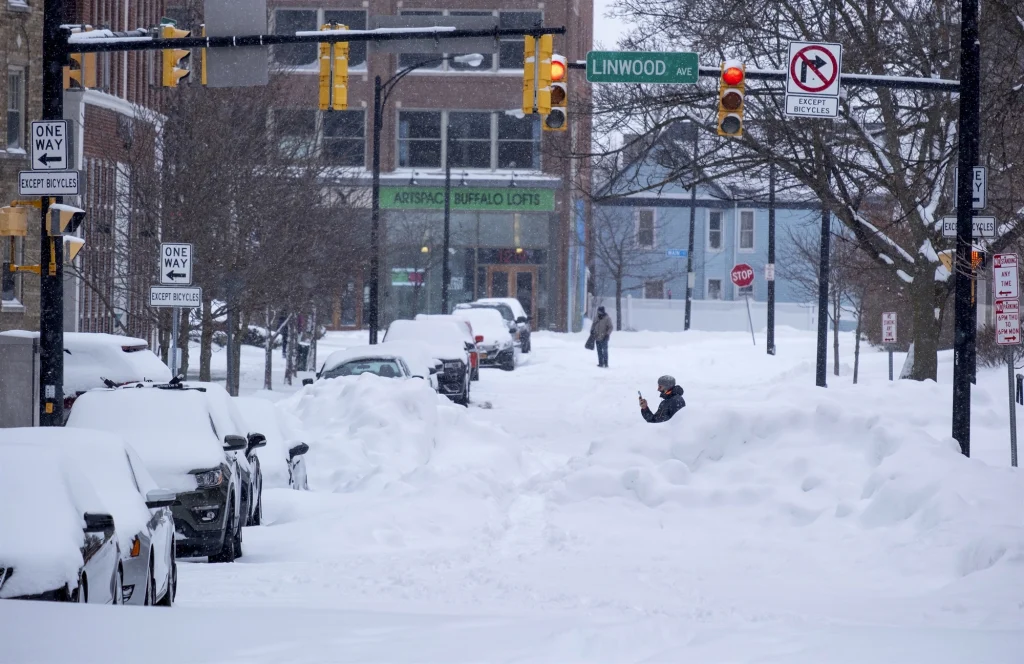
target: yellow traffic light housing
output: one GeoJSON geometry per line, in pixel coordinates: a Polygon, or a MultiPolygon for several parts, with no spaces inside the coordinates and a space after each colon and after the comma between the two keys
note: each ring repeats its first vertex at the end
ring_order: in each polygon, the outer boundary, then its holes
{"type": "MultiPolygon", "coordinates": [[[[97,53],[71,53],[70,58],[70,64],[63,67],[63,89],[82,89],[95,88],[97,83],[97,53]]],[[[75,32],[89,32],[93,30],[93,26],[83,26],[80,30],[76,27],[75,32]]]]}
{"type": "Polygon", "coordinates": [[[568,127],[567,116],[568,95],[567,90],[567,75],[568,69],[566,57],[556,54],[551,56],[550,71],[550,82],[548,95],[549,101],[549,108],[541,126],[544,131],[566,131],[568,127]]]}
{"type": "Polygon", "coordinates": [[[84,210],[76,207],[64,204],[53,204],[49,206],[47,224],[47,233],[52,236],[75,233],[84,220],[86,214],[84,210]]]}
{"type": "Polygon", "coordinates": [[[745,64],[734,61],[722,63],[719,90],[719,102],[717,128],[718,136],[741,137],[743,132],[744,103],[745,91],[745,64]]]}
{"type": "MultiPolygon", "coordinates": [[[[162,54],[162,87],[177,87],[178,83],[190,75],[190,57],[191,51],[187,49],[163,49],[162,54]]],[[[189,37],[191,32],[187,30],[182,30],[168,24],[162,24],[160,28],[160,38],[165,39],[176,39],[189,37]]]]}
{"type": "Polygon", "coordinates": [[[28,233],[28,210],[23,207],[4,207],[0,209],[0,237],[26,237],[28,233]]]}
{"type": "MultiPolygon", "coordinates": [[[[346,110],[348,105],[348,86],[349,42],[324,42],[319,44],[319,107],[321,111],[332,110],[346,110]]],[[[320,30],[348,30],[348,26],[339,24],[323,24],[320,30]]]]}
{"type": "Polygon", "coordinates": [[[552,58],[553,48],[553,35],[547,34],[537,38],[526,36],[524,42],[523,102],[522,107],[523,114],[539,113],[543,115],[548,113],[551,107],[550,94],[552,58]]]}
{"type": "Polygon", "coordinates": [[[73,236],[65,236],[63,239],[64,250],[63,254],[65,263],[72,263],[85,244],[85,240],[81,238],[73,236]]]}

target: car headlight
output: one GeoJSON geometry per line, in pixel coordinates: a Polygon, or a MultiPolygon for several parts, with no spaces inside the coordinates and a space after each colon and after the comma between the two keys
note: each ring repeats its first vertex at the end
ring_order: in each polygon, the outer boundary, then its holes
{"type": "Polygon", "coordinates": [[[221,469],[213,469],[215,470],[204,471],[195,473],[196,481],[199,488],[209,488],[219,486],[224,482],[224,475],[221,469]]]}

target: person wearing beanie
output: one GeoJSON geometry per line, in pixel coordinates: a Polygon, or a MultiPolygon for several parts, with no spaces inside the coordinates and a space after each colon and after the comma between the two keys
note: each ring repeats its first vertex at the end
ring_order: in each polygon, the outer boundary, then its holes
{"type": "Polygon", "coordinates": [[[651,411],[646,400],[641,396],[640,401],[641,414],[648,423],[658,423],[667,421],[686,405],[683,396],[683,389],[677,385],[673,376],[665,375],[658,378],[658,390],[662,400],[656,412],[651,411]]]}
{"type": "Polygon", "coordinates": [[[597,312],[597,317],[592,324],[590,335],[594,341],[598,357],[598,367],[608,368],[608,345],[611,334],[613,330],[613,325],[603,306],[599,306],[597,312]]]}

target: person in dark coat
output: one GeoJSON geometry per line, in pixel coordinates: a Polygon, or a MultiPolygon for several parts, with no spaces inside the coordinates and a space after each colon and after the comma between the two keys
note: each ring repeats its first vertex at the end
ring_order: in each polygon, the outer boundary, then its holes
{"type": "Polygon", "coordinates": [[[608,345],[611,334],[613,330],[613,325],[603,306],[599,306],[597,312],[597,317],[592,324],[590,334],[594,340],[599,362],[598,367],[608,368],[608,345]]]}
{"type": "Polygon", "coordinates": [[[658,379],[658,390],[662,400],[656,412],[651,411],[646,400],[640,397],[641,414],[648,423],[658,423],[667,421],[685,406],[682,388],[676,384],[674,377],[665,374],[658,379]]]}

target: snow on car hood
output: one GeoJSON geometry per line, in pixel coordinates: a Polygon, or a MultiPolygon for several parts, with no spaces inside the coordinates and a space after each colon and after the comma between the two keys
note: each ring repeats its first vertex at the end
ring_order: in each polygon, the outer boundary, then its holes
{"type": "Polygon", "coordinates": [[[389,327],[381,343],[388,344],[396,341],[401,342],[415,342],[420,343],[427,347],[432,354],[443,360],[465,360],[466,352],[462,335],[452,323],[432,320],[395,320],[389,327]]]}
{"type": "Polygon", "coordinates": [[[489,346],[496,343],[502,346],[512,344],[512,337],[500,313],[496,309],[479,308],[457,309],[453,315],[458,318],[469,321],[473,328],[474,334],[485,337],[483,343],[489,346]]]}
{"type": "Polygon", "coordinates": [[[154,388],[123,388],[114,390],[92,390],[78,398],[67,423],[68,427],[93,429],[118,433],[135,449],[156,481],[164,488],[177,491],[195,490],[196,484],[189,471],[216,468],[226,460],[221,443],[222,438],[215,429],[204,393],[193,390],[166,390],[154,388]]]}
{"type": "Polygon", "coordinates": [[[0,536],[0,567],[14,569],[0,588],[0,599],[36,594],[60,588],[67,584],[77,587],[78,572],[83,563],[81,548],[84,543],[84,511],[77,506],[60,456],[53,451],[22,445],[5,445],[0,450],[0,536]]]}

